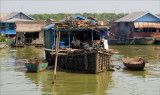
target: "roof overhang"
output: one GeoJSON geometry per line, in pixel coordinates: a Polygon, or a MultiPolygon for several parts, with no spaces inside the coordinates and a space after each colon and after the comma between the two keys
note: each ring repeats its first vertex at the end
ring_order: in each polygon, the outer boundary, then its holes
{"type": "Polygon", "coordinates": [[[160,28],[160,23],[156,23],[146,22],[134,22],[135,29],[136,28],[160,28]]]}

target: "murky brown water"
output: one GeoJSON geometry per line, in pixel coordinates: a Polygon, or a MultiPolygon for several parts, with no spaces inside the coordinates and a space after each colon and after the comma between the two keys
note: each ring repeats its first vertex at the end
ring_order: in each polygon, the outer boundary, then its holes
{"type": "Polygon", "coordinates": [[[121,58],[128,56],[129,57],[142,57],[150,61],[150,64],[148,68],[146,68],[146,71],[130,71],[122,69],[117,71],[107,71],[102,73],[96,74],[88,74],[74,73],[62,72],[58,71],[57,73],[57,77],[54,85],[51,84],[52,76],[53,72],[52,70],[48,70],[43,72],[37,73],[26,73],[26,69],[24,65],[24,62],[26,58],[30,58],[37,57],[43,58],[44,57],[44,53],[43,48],[28,47],[24,48],[14,48],[0,49],[0,95],[160,95],[160,45],[149,45],[135,46],[131,45],[133,46],[111,46],[109,47],[119,51],[121,53],[118,55],[114,55],[112,58],[112,64],[116,64],[121,66],[123,68],[124,66],[121,61],[121,58]]]}

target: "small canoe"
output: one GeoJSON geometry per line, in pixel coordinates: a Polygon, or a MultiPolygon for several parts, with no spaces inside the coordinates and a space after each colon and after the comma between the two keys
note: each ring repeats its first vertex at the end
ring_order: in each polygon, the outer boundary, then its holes
{"type": "Polygon", "coordinates": [[[125,66],[129,69],[132,70],[136,70],[141,71],[139,70],[144,70],[144,67],[149,64],[147,61],[141,58],[123,58],[122,61],[125,66]]]}
{"type": "Polygon", "coordinates": [[[48,62],[42,59],[36,59],[38,58],[34,59],[27,59],[25,65],[28,71],[31,72],[39,72],[45,70],[46,70],[47,66],[48,66],[48,62]]]}

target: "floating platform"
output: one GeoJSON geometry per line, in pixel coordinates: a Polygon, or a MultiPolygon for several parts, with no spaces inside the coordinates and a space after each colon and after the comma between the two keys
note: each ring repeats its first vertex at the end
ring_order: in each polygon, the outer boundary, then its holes
{"type": "Polygon", "coordinates": [[[116,39],[114,40],[110,40],[107,42],[111,45],[149,45],[154,44],[155,40],[153,37],[147,37],[143,38],[132,38],[120,40],[116,39]]]}
{"type": "Polygon", "coordinates": [[[11,46],[16,47],[20,47],[31,46],[40,47],[44,47],[44,45],[42,44],[15,44],[11,46]]]}

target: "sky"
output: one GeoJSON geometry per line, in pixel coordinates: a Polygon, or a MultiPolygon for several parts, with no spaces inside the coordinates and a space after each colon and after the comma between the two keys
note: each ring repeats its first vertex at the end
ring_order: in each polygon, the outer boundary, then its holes
{"type": "Polygon", "coordinates": [[[129,13],[137,11],[148,11],[154,14],[160,14],[160,0],[69,0],[29,0],[28,1],[22,0],[0,0],[0,12],[3,13],[17,12],[21,11],[25,13],[32,14],[41,14],[45,13],[49,14],[54,13],[85,13],[83,12],[92,13],[129,13]]]}

